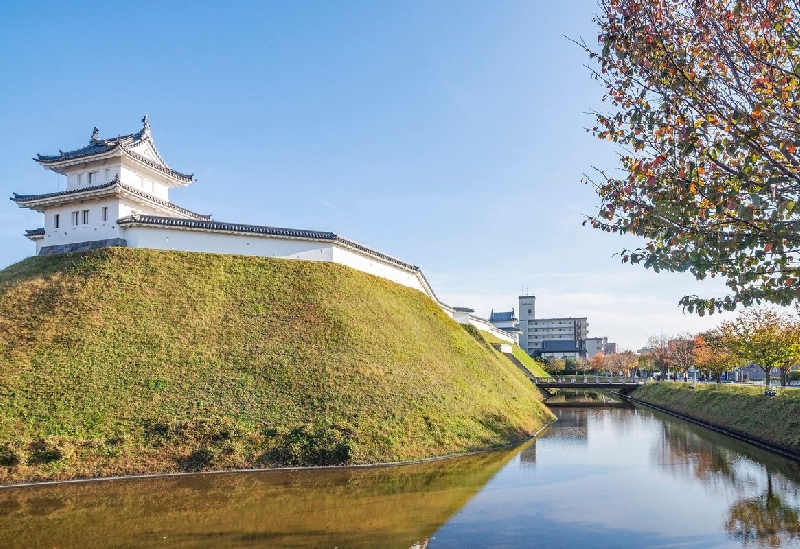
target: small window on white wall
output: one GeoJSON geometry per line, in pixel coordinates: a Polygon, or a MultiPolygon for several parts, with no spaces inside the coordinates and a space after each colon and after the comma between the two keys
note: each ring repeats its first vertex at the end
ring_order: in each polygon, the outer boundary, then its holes
{"type": "Polygon", "coordinates": [[[77,182],[78,186],[81,186],[83,177],[82,179],[83,174],[82,173],[78,173],[80,174],[77,174],[77,182]]]}
{"type": "Polygon", "coordinates": [[[54,217],[54,228],[58,229],[59,227],[60,229],[60,214],[55,214],[54,217]]]}
{"type": "Polygon", "coordinates": [[[106,168],[105,171],[105,182],[111,181],[110,180],[110,168],[106,168]]]}
{"type": "Polygon", "coordinates": [[[108,207],[103,207],[102,210],[102,220],[103,222],[108,221],[108,207]]]}
{"type": "Polygon", "coordinates": [[[82,224],[88,224],[89,222],[89,210],[83,210],[82,213],[82,224]]]}
{"type": "Polygon", "coordinates": [[[72,224],[73,226],[77,226],[79,221],[79,212],[77,211],[73,211],[71,216],[72,218],[72,224]]]}
{"type": "Polygon", "coordinates": [[[97,172],[89,172],[87,175],[87,185],[92,186],[95,182],[96,184],[97,172]]]}

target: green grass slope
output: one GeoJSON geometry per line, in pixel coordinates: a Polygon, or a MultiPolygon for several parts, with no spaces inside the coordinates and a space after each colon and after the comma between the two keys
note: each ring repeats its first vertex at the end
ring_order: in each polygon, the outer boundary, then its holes
{"type": "Polygon", "coordinates": [[[743,432],[755,437],[800,451],[800,389],[778,389],[778,395],[773,397],[764,394],[764,387],[722,384],[695,384],[692,390],[687,384],[679,383],[660,382],[650,383],[636,390],[632,395],[641,400],[679,413],[743,432]]]}
{"type": "MultiPolygon", "coordinates": [[[[512,347],[512,355],[520,361],[534,376],[547,378],[551,376],[543,368],[541,363],[537,362],[520,347],[516,344],[510,344],[512,347]]],[[[488,332],[479,330],[484,339],[491,344],[509,344],[508,342],[501,339],[488,332]]]]}
{"type": "Polygon", "coordinates": [[[82,254],[29,258],[0,272],[0,482],[120,474],[270,466],[402,461],[499,446],[525,438],[551,418],[535,389],[511,363],[479,343],[420,292],[338,265],[316,262],[115,248],[82,254]]]}

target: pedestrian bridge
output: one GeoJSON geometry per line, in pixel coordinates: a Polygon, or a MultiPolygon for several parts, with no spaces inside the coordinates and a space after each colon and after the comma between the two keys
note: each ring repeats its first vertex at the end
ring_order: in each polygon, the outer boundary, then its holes
{"type": "Polygon", "coordinates": [[[540,389],[548,390],[551,389],[582,389],[615,390],[621,393],[628,393],[645,384],[645,379],[637,377],[593,376],[562,376],[558,377],[538,378],[534,376],[533,381],[540,389]]]}

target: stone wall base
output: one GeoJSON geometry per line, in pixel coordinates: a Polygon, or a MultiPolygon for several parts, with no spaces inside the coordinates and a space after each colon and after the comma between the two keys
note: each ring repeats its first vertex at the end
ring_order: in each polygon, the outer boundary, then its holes
{"type": "Polygon", "coordinates": [[[42,247],[37,255],[41,256],[56,255],[73,252],[79,252],[115,246],[123,247],[127,247],[127,240],[120,238],[109,239],[66,244],[49,246],[42,247]]]}

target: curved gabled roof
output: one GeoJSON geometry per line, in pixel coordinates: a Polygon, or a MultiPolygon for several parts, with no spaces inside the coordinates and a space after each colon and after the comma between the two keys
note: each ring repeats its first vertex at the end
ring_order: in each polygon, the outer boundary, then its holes
{"type": "Polygon", "coordinates": [[[210,220],[211,216],[196,213],[176,205],[170,202],[123,183],[117,178],[109,182],[93,186],[35,195],[22,195],[14,193],[10,199],[21,207],[35,207],[40,201],[50,201],[55,198],[59,199],[63,198],[68,200],[78,198],[82,195],[94,195],[99,191],[110,189],[114,192],[122,192],[136,197],[150,203],[172,211],[179,215],[199,220],[210,220]]]}
{"type": "Polygon", "coordinates": [[[185,174],[172,169],[164,161],[158,152],[153,142],[149,124],[145,114],[142,129],[138,132],[126,135],[121,135],[115,138],[105,139],[99,138],[99,131],[95,126],[88,145],[71,151],[59,151],[59,155],[44,155],[38,154],[33,160],[46,167],[52,167],[82,159],[89,160],[93,157],[107,154],[117,150],[129,157],[186,184],[191,183],[194,179],[193,174],[185,174]],[[158,160],[153,160],[140,154],[132,149],[147,142],[158,160]]]}

